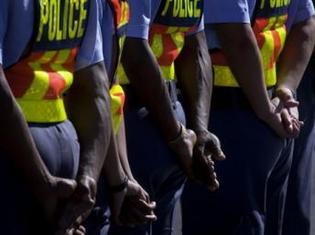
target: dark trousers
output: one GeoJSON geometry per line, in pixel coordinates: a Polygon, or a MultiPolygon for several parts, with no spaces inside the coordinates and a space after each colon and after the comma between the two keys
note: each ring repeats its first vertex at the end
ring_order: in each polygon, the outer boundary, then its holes
{"type": "MultiPolygon", "coordinates": [[[[12,235],[24,235],[51,234],[52,232],[45,222],[44,217],[37,203],[34,199],[31,192],[16,168],[13,166],[9,155],[0,150],[0,175],[3,183],[3,187],[0,196],[1,217],[0,218],[1,234],[12,235]]],[[[66,121],[58,124],[29,124],[30,130],[34,139],[39,152],[47,167],[51,174],[56,176],[68,178],[75,178],[77,172],[79,160],[79,146],[76,133],[70,121],[66,121]]]]}
{"type": "Polygon", "coordinates": [[[312,220],[312,212],[311,208],[314,203],[315,192],[314,187],[314,175],[311,174],[314,170],[315,142],[315,74],[314,65],[315,67],[315,61],[311,61],[305,73],[298,90],[298,99],[300,103],[299,109],[300,119],[304,121],[304,125],[299,136],[295,142],[292,166],[290,174],[284,220],[283,233],[285,235],[311,235],[315,233],[314,226],[314,217],[312,220]],[[313,222],[313,232],[311,229],[311,225],[313,222]]]}
{"type": "MultiPolygon", "coordinates": [[[[150,195],[151,199],[156,201],[157,205],[155,212],[158,218],[157,222],[131,228],[111,226],[109,234],[114,235],[142,235],[151,234],[151,229],[153,235],[169,235],[173,232],[175,204],[180,197],[185,179],[183,172],[179,169],[175,154],[170,151],[158,128],[150,116],[147,110],[131,97],[130,91],[126,91],[126,96],[127,103],[125,109],[125,119],[128,154],[131,169],[136,179],[150,195]]],[[[185,116],[181,105],[173,99],[174,111],[179,121],[185,124],[185,116]]]]}
{"type": "Polygon", "coordinates": [[[221,141],[222,147],[227,157],[225,161],[217,163],[216,168],[220,183],[220,189],[212,194],[205,188],[189,181],[185,188],[182,199],[183,235],[261,235],[265,234],[272,235],[280,234],[285,194],[288,176],[291,162],[292,146],[292,141],[279,138],[268,126],[257,118],[251,109],[240,91],[235,89],[232,93],[225,90],[224,94],[218,94],[215,88],[213,99],[213,107],[211,111],[210,130],[218,136],[221,141]],[[223,103],[218,97],[226,99],[223,103]]]}

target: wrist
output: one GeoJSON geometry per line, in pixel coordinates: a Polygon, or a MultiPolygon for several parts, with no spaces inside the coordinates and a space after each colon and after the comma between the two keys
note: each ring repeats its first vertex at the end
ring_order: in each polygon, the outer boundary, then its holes
{"type": "Polygon", "coordinates": [[[78,173],[76,179],[77,177],[77,181],[78,180],[82,178],[88,178],[92,179],[97,182],[99,177],[99,174],[97,169],[94,168],[96,167],[84,166],[80,166],[79,169],[78,173]]]}
{"type": "Polygon", "coordinates": [[[124,191],[128,186],[129,179],[127,175],[125,175],[124,179],[118,184],[112,185],[108,184],[108,188],[109,192],[114,193],[118,193],[124,191]]]}
{"type": "Polygon", "coordinates": [[[167,135],[166,138],[167,142],[172,142],[172,141],[177,139],[179,136],[180,138],[180,136],[182,132],[182,127],[181,123],[177,122],[176,123],[176,128],[172,129],[174,130],[169,131],[168,137],[167,135]]]}
{"type": "Polygon", "coordinates": [[[288,99],[292,98],[297,99],[296,89],[291,88],[293,87],[289,87],[282,85],[280,86],[279,86],[275,89],[274,96],[275,96],[281,99],[288,99]]]}
{"type": "Polygon", "coordinates": [[[256,114],[259,119],[264,121],[269,120],[270,117],[273,112],[274,109],[274,105],[270,100],[265,106],[260,108],[256,110],[255,111],[256,114]]]}

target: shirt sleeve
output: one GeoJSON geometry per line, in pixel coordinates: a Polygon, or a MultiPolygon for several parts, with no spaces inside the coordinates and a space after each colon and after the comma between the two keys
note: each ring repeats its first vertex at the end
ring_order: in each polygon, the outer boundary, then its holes
{"type": "Polygon", "coordinates": [[[3,50],[4,40],[6,32],[8,21],[7,23],[7,18],[9,10],[9,1],[11,0],[1,0],[0,3],[0,64],[3,64],[3,50]]]}
{"type": "Polygon", "coordinates": [[[203,15],[198,25],[196,25],[196,26],[193,30],[189,31],[186,33],[185,34],[186,36],[195,34],[204,30],[205,29],[204,24],[204,15],[203,15]]]}
{"type": "Polygon", "coordinates": [[[250,14],[247,0],[206,0],[205,2],[204,0],[204,4],[205,10],[204,8],[205,18],[205,24],[222,23],[250,23],[250,14]]]}
{"type": "Polygon", "coordinates": [[[97,63],[103,61],[103,47],[101,27],[101,23],[103,15],[103,5],[101,0],[97,1],[91,1],[88,24],[82,42],[80,46],[78,55],[76,61],[76,70],[84,68],[97,63]]]}
{"type": "Polygon", "coordinates": [[[295,24],[308,19],[313,15],[314,15],[314,6],[312,1],[310,0],[300,0],[299,3],[296,14],[294,19],[293,24],[295,24]]]}
{"type": "Polygon", "coordinates": [[[101,28],[102,32],[103,50],[104,61],[107,71],[109,71],[111,66],[112,60],[112,56],[113,38],[115,31],[113,17],[114,17],[111,9],[106,0],[105,2],[102,23],[101,28]]]}
{"type": "Polygon", "coordinates": [[[148,39],[149,29],[151,17],[151,0],[131,0],[133,1],[129,1],[130,16],[128,24],[126,30],[126,36],[129,37],[133,37],[137,38],[148,39]]]}

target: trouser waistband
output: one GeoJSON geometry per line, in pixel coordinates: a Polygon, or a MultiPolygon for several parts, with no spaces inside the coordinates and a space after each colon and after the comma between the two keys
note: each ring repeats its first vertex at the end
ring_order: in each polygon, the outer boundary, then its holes
{"type": "MultiPolygon", "coordinates": [[[[144,106],[143,102],[140,101],[138,97],[134,88],[132,85],[128,84],[122,86],[125,93],[126,98],[125,107],[126,109],[130,109],[139,108],[144,106]]],[[[166,82],[165,82],[169,95],[170,101],[171,99],[172,104],[175,104],[178,99],[177,96],[177,90],[175,81],[168,81],[166,82]]]]}
{"type": "MultiPolygon", "coordinates": [[[[216,87],[216,85],[213,89],[212,100],[211,108],[214,109],[232,108],[241,109],[252,109],[250,104],[246,96],[242,90],[241,88],[227,87],[216,87]]],[[[273,95],[274,91],[274,87],[267,88],[268,97],[271,98],[273,95]]]]}

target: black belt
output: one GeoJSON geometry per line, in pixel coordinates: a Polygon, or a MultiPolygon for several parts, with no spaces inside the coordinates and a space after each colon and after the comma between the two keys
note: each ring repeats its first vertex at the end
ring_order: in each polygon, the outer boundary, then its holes
{"type": "MultiPolygon", "coordinates": [[[[130,110],[131,109],[135,109],[139,108],[144,107],[144,106],[143,102],[141,102],[133,86],[129,84],[125,85],[122,85],[122,87],[125,93],[126,98],[125,103],[125,108],[130,110]]],[[[174,106],[177,100],[177,90],[175,81],[166,81],[165,83],[167,87],[169,95],[169,98],[174,106]]]]}
{"type": "MultiPolygon", "coordinates": [[[[216,85],[213,89],[211,108],[212,109],[223,109],[227,108],[242,109],[250,110],[252,109],[250,104],[245,94],[244,93],[241,88],[227,87],[216,87],[216,85]]],[[[272,87],[267,89],[268,94],[270,98],[272,97],[274,92],[274,88],[272,87]]]]}

